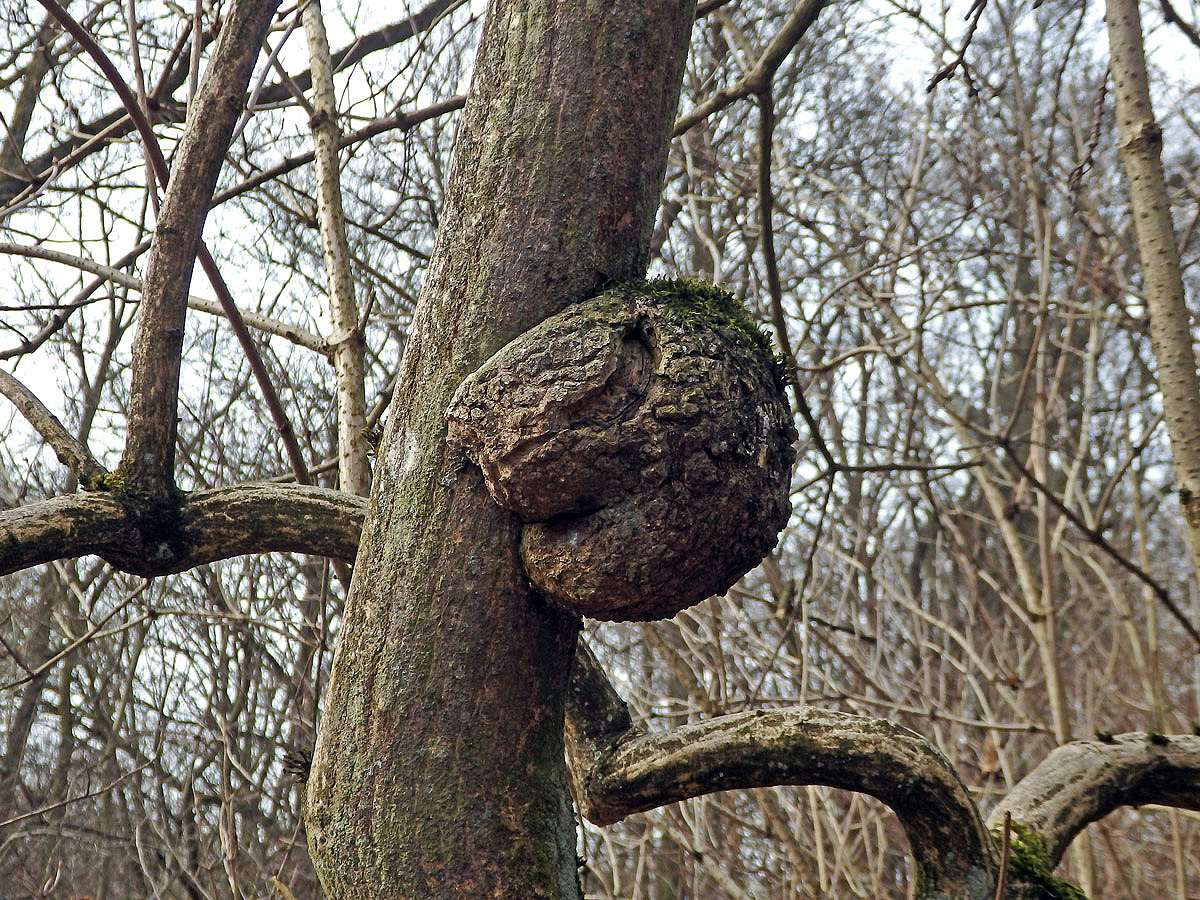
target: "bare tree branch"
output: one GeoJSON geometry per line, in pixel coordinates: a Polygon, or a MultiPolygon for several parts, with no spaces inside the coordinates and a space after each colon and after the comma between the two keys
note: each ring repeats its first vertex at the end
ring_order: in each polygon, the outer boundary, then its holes
{"type": "MultiPolygon", "coordinates": [[[[143,280],[114,267],[107,266],[79,256],[43,247],[0,242],[0,253],[17,255],[53,261],[97,275],[122,286],[141,292],[143,288],[143,280]]],[[[329,344],[320,336],[299,327],[251,312],[241,311],[241,316],[246,325],[260,331],[281,337],[298,346],[329,356],[331,352],[329,344]]],[[[224,309],[219,302],[195,296],[189,295],[187,308],[218,316],[227,317],[224,309]]]]}
{"type": "Polygon", "coordinates": [[[567,732],[575,796],[582,814],[596,824],[610,824],[632,814],[716,791],[783,785],[819,784],[869,794],[891,807],[903,824],[930,896],[983,897],[996,866],[994,842],[984,827],[974,803],[950,762],[920,735],[884,720],[812,708],[749,711],[648,735],[631,728],[627,712],[588,650],[579,648],[567,708],[567,732]]]}
{"type": "Polygon", "coordinates": [[[821,10],[828,4],[829,0],[801,0],[794,9],[753,67],[731,88],[720,90],[686,114],[678,118],[674,127],[676,137],[710,116],[725,108],[738,99],[762,93],[769,88],[771,79],[816,19],[821,10]]]}
{"type": "Polygon", "coordinates": [[[59,420],[25,385],[5,370],[0,369],[0,393],[10,400],[51,448],[63,464],[68,467],[84,487],[92,487],[107,472],[93,456],[85,445],[76,439],[59,420]]]}
{"type": "MultiPolygon", "coordinates": [[[[64,160],[71,159],[74,163],[137,128],[126,107],[120,107],[75,129],[70,137],[22,165],[22,174],[0,172],[0,203],[7,202],[31,186],[40,186],[55,175],[64,160]],[[102,134],[106,140],[95,140],[102,134]]],[[[357,63],[371,53],[391,47],[426,31],[448,12],[461,4],[462,0],[435,0],[428,6],[404,19],[357,38],[353,43],[333,54],[334,71],[339,72],[357,63]]],[[[186,56],[179,62],[179,53],[174,53],[149,99],[151,110],[166,110],[170,104],[167,99],[188,80],[190,65],[186,56]]],[[[257,99],[261,103],[277,103],[289,97],[288,85],[278,82],[264,88],[257,99]]],[[[292,77],[291,81],[303,91],[311,87],[311,74],[307,71],[292,77]]]]}
{"type": "MultiPolygon", "coordinates": [[[[235,1],[229,8],[199,91],[190,106],[187,126],[174,158],[175,176],[167,185],[149,257],[137,332],[134,340],[128,434],[122,465],[130,479],[137,481],[142,489],[165,495],[173,484],[179,373],[188,288],[206,214],[248,80],[278,2],[235,1]]],[[[160,181],[163,177],[160,154],[150,152],[160,181]]],[[[152,133],[142,135],[149,150],[157,146],[152,133]]],[[[138,107],[121,96],[131,114],[138,107]]],[[[120,79],[111,77],[116,89],[120,79]]]]}
{"type": "Polygon", "coordinates": [[[123,571],[147,576],[183,571],[208,562],[259,552],[294,552],[354,561],[366,503],[362,498],[320,487],[255,483],[184,494],[175,515],[147,518],[136,497],[120,491],[105,491],[60,497],[0,512],[0,575],[56,560],[95,554],[123,571]]]}
{"type": "MultiPolygon", "coordinates": [[[[426,31],[444,17],[462,4],[465,0],[435,0],[413,14],[368,34],[358,37],[353,43],[331,55],[332,73],[343,71],[376,51],[392,47],[426,31]]],[[[259,93],[258,100],[260,104],[282,102],[292,97],[288,84],[280,83],[268,86],[259,93]]],[[[307,91],[313,87],[313,73],[311,69],[290,77],[292,84],[301,91],[307,91]]]]}
{"type": "MultiPolygon", "coordinates": [[[[339,142],[339,149],[365,141],[379,134],[394,130],[406,131],[425,121],[460,110],[465,102],[465,95],[457,95],[446,100],[409,113],[402,112],[376,120],[342,137],[339,142]]],[[[308,151],[288,158],[277,164],[215,195],[212,202],[213,207],[314,161],[315,151],[308,151]]]]}
{"type": "Polygon", "coordinates": [[[1183,19],[1175,9],[1170,0],[1160,0],[1160,4],[1165,20],[1178,27],[1193,45],[1200,49],[1200,34],[1195,27],[1183,19]]]}
{"type": "Polygon", "coordinates": [[[336,378],[339,488],[350,493],[364,495],[370,491],[371,476],[367,458],[365,380],[365,342],[357,311],[343,204],[338,152],[340,135],[332,66],[320,0],[309,0],[302,13],[310,54],[313,89],[311,126],[314,143],[316,178],[317,213],[333,330],[331,341],[336,378]]]}
{"type": "Polygon", "coordinates": [[[994,829],[1002,826],[1006,814],[1011,814],[1013,821],[1033,828],[1044,841],[1052,865],[1056,865],[1074,837],[1087,826],[1123,806],[1136,806],[1151,803],[1200,811],[1200,735],[1167,736],[1154,733],[1129,733],[1092,741],[1076,741],[1057,748],[1015,786],[989,816],[988,823],[994,829]]]}

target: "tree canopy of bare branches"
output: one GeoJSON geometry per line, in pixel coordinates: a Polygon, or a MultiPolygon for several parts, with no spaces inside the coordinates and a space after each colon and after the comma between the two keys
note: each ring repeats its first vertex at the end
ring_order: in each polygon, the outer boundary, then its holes
{"type": "Polygon", "coordinates": [[[0,396],[0,879],[13,897],[210,899],[536,896],[594,900],[799,897],[1193,897],[1200,889],[1200,513],[1196,363],[1191,312],[1200,282],[1200,133],[1195,4],[849,4],[772,0],[364,4],[0,2],[0,396]]]}

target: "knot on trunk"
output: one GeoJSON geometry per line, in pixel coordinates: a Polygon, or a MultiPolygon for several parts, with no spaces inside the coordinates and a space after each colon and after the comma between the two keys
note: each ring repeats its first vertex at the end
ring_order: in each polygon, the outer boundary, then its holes
{"type": "Polygon", "coordinates": [[[446,412],[450,439],[480,468],[492,497],[523,520],[520,552],[530,581],[544,594],[572,613],[608,620],[643,620],[667,617],[729,587],[771,550],[790,513],[789,480],[796,436],[777,363],[764,336],[733,297],[704,282],[662,281],[625,284],[553,316],[504,347],[460,385],[446,412]]]}

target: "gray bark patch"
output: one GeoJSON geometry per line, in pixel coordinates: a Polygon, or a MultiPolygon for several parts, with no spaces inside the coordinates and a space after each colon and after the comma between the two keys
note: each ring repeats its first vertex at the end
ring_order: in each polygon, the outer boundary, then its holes
{"type": "Polygon", "coordinates": [[[766,341],[733,298],[711,286],[696,282],[660,281],[625,285],[565,309],[505,346],[460,385],[446,412],[450,439],[481,469],[491,496],[522,519],[521,555],[529,578],[540,591],[570,612],[601,619],[642,620],[667,617],[729,587],[771,550],[790,513],[788,490],[795,434],[777,365],[766,341]]]}

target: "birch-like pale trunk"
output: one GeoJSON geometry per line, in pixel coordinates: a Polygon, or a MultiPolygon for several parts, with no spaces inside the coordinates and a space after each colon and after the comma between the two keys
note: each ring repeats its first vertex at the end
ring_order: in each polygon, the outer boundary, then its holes
{"type": "Polygon", "coordinates": [[[333,333],[330,340],[336,376],[338,458],[340,490],[365,496],[370,490],[370,472],[367,460],[364,352],[364,339],[358,318],[342,202],[338,151],[340,140],[331,55],[319,0],[310,0],[304,8],[302,18],[310,54],[313,117],[310,123],[314,138],[316,181],[317,215],[329,295],[333,333]]]}
{"type": "Polygon", "coordinates": [[[1108,0],[1106,18],[1109,37],[1120,158],[1125,171],[1139,254],[1154,356],[1174,465],[1175,476],[1194,563],[1200,566],[1200,381],[1197,377],[1190,316],[1185,298],[1181,265],[1161,160],[1162,133],[1155,120],[1150,96],[1138,0],[1108,0]]]}

